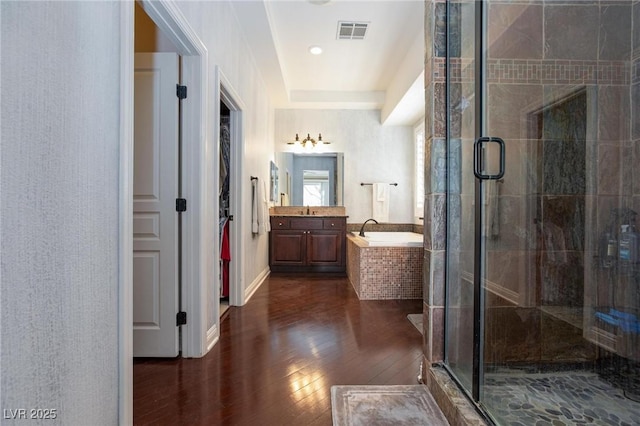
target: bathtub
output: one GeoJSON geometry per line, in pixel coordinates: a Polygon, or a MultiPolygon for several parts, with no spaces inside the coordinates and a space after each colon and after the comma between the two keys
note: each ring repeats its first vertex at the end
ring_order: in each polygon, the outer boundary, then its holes
{"type": "Polygon", "coordinates": [[[365,238],[358,236],[358,231],[347,234],[347,276],[359,299],[364,300],[399,299],[422,299],[422,284],[424,253],[422,234],[410,232],[373,232],[365,232],[365,238]]]}
{"type": "Polygon", "coordinates": [[[366,246],[373,247],[423,247],[423,236],[424,235],[412,232],[365,232],[365,237],[360,237],[358,232],[352,232],[355,238],[366,246]]]}

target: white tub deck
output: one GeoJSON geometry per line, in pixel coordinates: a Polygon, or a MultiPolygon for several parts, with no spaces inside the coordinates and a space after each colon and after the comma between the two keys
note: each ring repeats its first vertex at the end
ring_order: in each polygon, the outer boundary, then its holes
{"type": "Polygon", "coordinates": [[[365,237],[360,237],[357,232],[352,232],[353,236],[364,245],[375,247],[421,247],[423,244],[423,236],[424,235],[412,232],[365,232],[365,237]]]}

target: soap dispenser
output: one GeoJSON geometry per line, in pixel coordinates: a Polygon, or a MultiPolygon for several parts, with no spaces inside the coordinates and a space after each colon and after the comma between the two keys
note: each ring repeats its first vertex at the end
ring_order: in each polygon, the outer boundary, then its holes
{"type": "Polygon", "coordinates": [[[602,233],[600,237],[599,249],[600,267],[607,269],[614,267],[618,254],[618,244],[616,232],[615,233],[617,218],[617,210],[611,210],[609,218],[609,223],[606,231],[602,233]]]}

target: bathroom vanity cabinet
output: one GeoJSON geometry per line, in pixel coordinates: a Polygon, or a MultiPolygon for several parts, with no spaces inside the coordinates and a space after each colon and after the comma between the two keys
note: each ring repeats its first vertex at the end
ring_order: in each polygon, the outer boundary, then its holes
{"type": "Polygon", "coordinates": [[[271,216],[271,231],[269,237],[270,250],[269,255],[269,262],[271,270],[275,272],[346,272],[346,216],[301,216],[271,216]]]}

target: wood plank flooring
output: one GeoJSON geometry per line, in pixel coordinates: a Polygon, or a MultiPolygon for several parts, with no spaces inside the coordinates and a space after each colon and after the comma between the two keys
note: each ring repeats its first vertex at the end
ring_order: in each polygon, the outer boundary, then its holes
{"type": "Polygon", "coordinates": [[[272,274],[244,307],[230,307],[228,315],[221,325],[220,341],[205,357],[198,359],[134,359],[134,424],[142,425],[332,425],[330,389],[333,384],[416,384],[422,351],[422,336],[407,318],[407,314],[422,312],[422,300],[384,301],[359,301],[347,278],[325,276],[272,274]]]}

